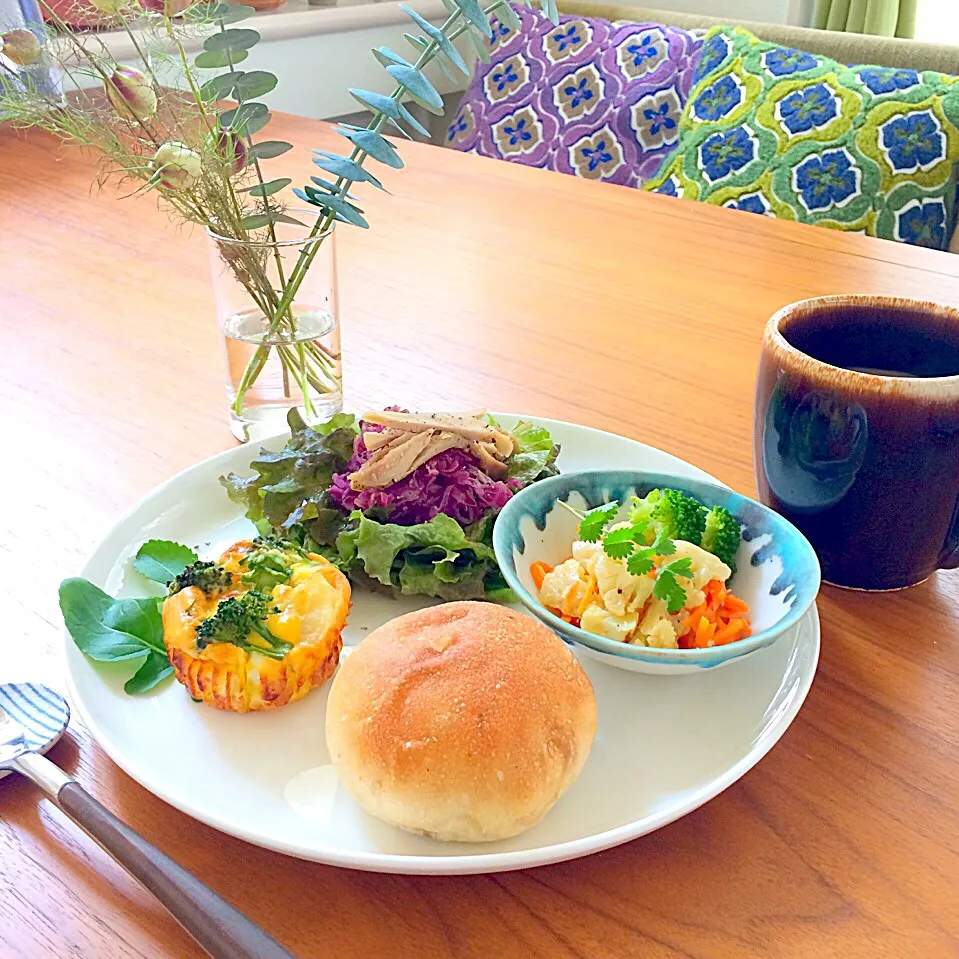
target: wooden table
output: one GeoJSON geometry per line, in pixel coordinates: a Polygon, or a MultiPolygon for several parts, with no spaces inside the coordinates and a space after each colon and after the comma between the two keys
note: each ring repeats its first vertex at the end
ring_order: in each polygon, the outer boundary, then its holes
{"type": "MultiPolygon", "coordinates": [[[[823,589],[823,660],[809,700],[793,727],[760,766],[706,807],[653,835],[588,859],[526,872],[474,878],[407,878],[349,872],[286,858],[220,835],[171,809],[116,769],[78,724],[52,755],[113,810],[271,931],[302,959],[729,957],[733,959],[938,959],[959,953],[959,575],[947,572],[906,593],[873,596],[823,589]]],[[[777,307],[806,296],[849,291],[928,297],[959,305],[959,258],[780,222],[411,144],[404,149],[409,169],[383,176],[395,195],[369,198],[372,231],[342,230],[340,253],[348,406],[401,402],[413,408],[499,407],[576,421],[632,436],[687,458],[742,491],[753,492],[750,406],[762,324],[777,307]]],[[[57,581],[75,573],[106,529],[156,483],[231,444],[203,236],[169,229],[150,199],[122,201],[90,191],[91,165],[79,152],[52,153],[50,140],[0,132],[0,381],[3,634],[1,679],[39,679],[63,689],[57,581]]],[[[0,784],[0,957],[38,959],[199,956],[198,949],[158,905],[25,781],[0,784]]],[[[320,124],[279,118],[273,130],[300,148],[270,168],[298,178],[309,175],[309,148],[332,140],[320,124]]]]}

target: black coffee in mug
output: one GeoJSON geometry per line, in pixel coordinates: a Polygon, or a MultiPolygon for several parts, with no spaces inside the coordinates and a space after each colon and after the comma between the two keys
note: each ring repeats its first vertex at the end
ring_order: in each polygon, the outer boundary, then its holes
{"type": "Polygon", "coordinates": [[[902,588],[922,581],[938,568],[959,567],[959,310],[919,301],[869,296],[836,296],[803,301],[781,310],[767,323],[757,384],[754,429],[755,465],[760,498],[799,527],[817,550],[825,581],[847,587],[876,590],[902,588]]]}

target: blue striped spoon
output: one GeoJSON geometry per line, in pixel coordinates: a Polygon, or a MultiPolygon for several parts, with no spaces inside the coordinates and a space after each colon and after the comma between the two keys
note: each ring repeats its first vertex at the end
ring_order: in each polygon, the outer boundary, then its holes
{"type": "Polygon", "coordinates": [[[28,683],[0,685],[0,778],[5,777],[12,769],[3,767],[7,752],[16,740],[19,748],[43,755],[59,741],[69,722],[70,712],[67,703],[59,694],[44,686],[28,683]],[[14,736],[12,730],[8,732],[7,725],[11,719],[21,727],[22,746],[18,744],[21,737],[14,736]]]}
{"type": "Polygon", "coordinates": [[[38,684],[23,683],[0,685],[0,778],[15,770],[33,781],[37,786],[151,892],[214,959],[294,959],[293,955],[221,897],[119,820],[62,770],[42,755],[60,739],[71,717],[67,703],[57,692],[38,684]]]}

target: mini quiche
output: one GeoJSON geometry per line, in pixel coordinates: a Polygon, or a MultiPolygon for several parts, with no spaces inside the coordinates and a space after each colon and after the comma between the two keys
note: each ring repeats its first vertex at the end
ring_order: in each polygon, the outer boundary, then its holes
{"type": "Polygon", "coordinates": [[[198,700],[218,709],[240,712],[277,708],[300,698],[334,674],[342,646],[341,633],[349,613],[351,590],[347,578],[325,558],[270,537],[234,543],[215,563],[197,561],[174,580],[162,609],[164,639],[177,680],[198,700]]]}

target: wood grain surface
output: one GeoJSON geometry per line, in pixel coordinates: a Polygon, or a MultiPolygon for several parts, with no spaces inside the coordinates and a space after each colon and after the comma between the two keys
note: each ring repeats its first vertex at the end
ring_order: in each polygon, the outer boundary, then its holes
{"type": "MultiPolygon", "coordinates": [[[[582,861],[500,876],[435,879],[362,874],[297,861],[213,832],[155,799],[112,764],[78,723],[51,755],[119,816],[249,914],[303,959],[574,959],[693,957],[697,959],[937,959],[959,953],[959,577],[944,572],[904,594],[866,595],[823,589],[823,658],[811,695],[793,727],[760,765],[708,806],[653,835],[582,861]]],[[[390,402],[426,409],[492,407],[566,419],[629,435],[689,459],[745,493],[752,493],[751,407],[762,324],[775,309],[798,298],[841,291],[921,296],[959,305],[959,258],[637,192],[419,145],[406,145],[407,170],[383,172],[392,193],[365,197],[372,230],[342,229],[339,244],[347,404],[354,408],[390,402]]],[[[107,529],[146,492],[184,467],[231,445],[204,240],[199,230],[172,229],[150,198],[124,201],[91,190],[92,164],[82,153],[8,131],[0,131],[0,493],[0,583],[4,621],[0,680],[39,680],[63,690],[57,583],[75,572],[107,529]]],[[[0,783],[0,956],[33,959],[194,959],[200,951],[157,904],[25,781],[0,783]]],[[[269,169],[299,179],[310,175],[309,148],[333,141],[321,124],[279,117],[269,131],[298,145],[269,169]]]]}

